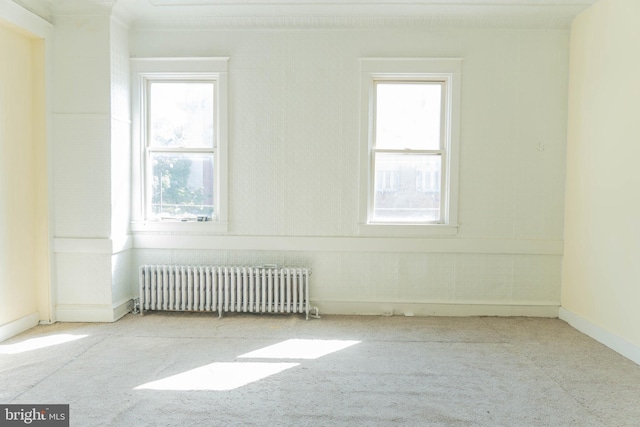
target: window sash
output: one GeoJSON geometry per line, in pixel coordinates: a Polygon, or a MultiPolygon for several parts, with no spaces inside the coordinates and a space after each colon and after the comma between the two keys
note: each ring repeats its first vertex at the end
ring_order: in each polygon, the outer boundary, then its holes
{"type": "MultiPolygon", "coordinates": [[[[371,144],[373,148],[377,147],[377,138],[378,96],[378,85],[382,84],[393,85],[421,84],[428,85],[435,85],[440,86],[440,105],[439,144],[438,149],[443,151],[446,144],[446,140],[447,136],[446,132],[447,114],[447,81],[440,79],[428,79],[430,78],[419,79],[413,78],[377,78],[373,79],[371,120],[372,120],[370,131],[372,135],[372,140],[371,144]]],[[[416,150],[424,151],[422,148],[416,150]]]]}
{"type": "Polygon", "coordinates": [[[448,199],[447,143],[448,133],[447,124],[449,120],[448,111],[448,80],[440,78],[421,78],[414,76],[405,78],[389,76],[382,78],[371,78],[371,86],[370,123],[369,127],[370,143],[369,156],[370,160],[369,169],[370,173],[369,178],[367,224],[445,224],[447,218],[445,210],[448,199]],[[375,215],[376,187],[376,158],[378,154],[427,155],[440,157],[440,198],[437,219],[413,221],[409,220],[383,220],[375,215]],[[439,149],[401,149],[377,148],[377,125],[376,121],[378,104],[377,93],[377,87],[379,83],[390,84],[432,84],[441,86],[440,107],[440,116],[439,149]]]}
{"type": "MultiPolygon", "coordinates": [[[[142,115],[144,134],[143,174],[144,178],[143,189],[144,210],[143,214],[145,220],[156,220],[160,217],[153,213],[153,168],[151,158],[154,153],[179,154],[212,154],[214,159],[214,170],[217,157],[217,142],[218,126],[216,113],[219,107],[218,98],[215,94],[218,90],[218,81],[214,78],[207,78],[197,75],[180,74],[176,76],[165,76],[158,78],[144,78],[142,107],[144,111],[142,115]],[[152,133],[150,129],[152,112],[150,106],[151,87],[152,83],[207,83],[212,84],[214,96],[213,101],[213,131],[211,147],[182,147],[153,145],[151,139],[152,133]]],[[[211,221],[218,221],[218,207],[214,197],[214,209],[211,221]]],[[[216,172],[211,177],[211,185],[214,190],[218,187],[216,180],[216,172]]]]}
{"type": "Polygon", "coordinates": [[[153,153],[149,156],[149,195],[148,208],[149,216],[155,218],[178,220],[184,218],[190,218],[205,217],[209,220],[215,219],[217,211],[215,192],[215,154],[209,153],[179,153],[162,151],[153,153]],[[172,172],[165,173],[166,169],[166,163],[171,158],[174,162],[169,169],[173,169],[173,165],[185,160],[189,161],[189,175],[180,175],[183,179],[182,186],[176,186],[177,182],[172,180],[173,176],[172,172]],[[165,167],[155,171],[154,157],[156,162],[163,162],[165,167]],[[202,187],[188,185],[195,180],[197,186],[199,177],[202,182],[202,187]],[[177,187],[184,191],[179,196],[171,191],[177,187]],[[164,177],[169,177],[171,185],[164,187],[164,177]],[[183,200],[176,200],[177,197],[187,197],[190,201],[186,204],[183,200]],[[176,210],[170,213],[172,205],[176,210]],[[159,209],[155,212],[154,206],[159,209]],[[208,175],[211,179],[205,179],[208,175]],[[153,200],[158,196],[159,200],[153,200]],[[158,176],[157,172],[162,172],[158,176]],[[166,194],[167,199],[163,199],[166,194]]]}
{"type": "MultiPolygon", "coordinates": [[[[445,219],[444,216],[444,206],[446,199],[446,156],[444,152],[440,150],[372,150],[371,163],[370,167],[371,175],[369,194],[370,207],[368,219],[370,224],[443,224],[445,219]],[[377,154],[397,154],[408,158],[415,157],[426,157],[433,158],[438,157],[440,170],[438,191],[439,189],[439,197],[437,215],[436,219],[411,220],[411,218],[389,219],[385,220],[376,214],[376,210],[381,210],[381,208],[376,206],[376,196],[380,187],[376,178],[380,172],[385,172],[384,168],[377,168],[377,154]]],[[[394,170],[395,184],[401,185],[401,172],[394,170]]],[[[418,208],[413,209],[403,208],[393,208],[397,210],[418,211],[418,208]]],[[[425,192],[417,188],[416,178],[414,175],[413,180],[416,187],[415,192],[425,192]]]]}
{"type": "Polygon", "coordinates": [[[163,146],[153,145],[152,140],[152,133],[150,127],[152,122],[151,117],[153,113],[150,103],[151,93],[151,85],[155,83],[194,83],[211,84],[213,93],[213,111],[212,122],[213,126],[212,139],[212,143],[211,147],[189,147],[167,146],[167,148],[177,149],[180,148],[185,149],[192,148],[203,150],[217,147],[217,129],[218,131],[217,115],[218,105],[216,93],[218,90],[218,83],[216,79],[210,78],[203,78],[200,76],[193,76],[193,79],[186,76],[182,76],[179,78],[170,77],[158,78],[145,78],[144,92],[143,97],[145,128],[145,144],[147,148],[166,148],[163,146]]]}

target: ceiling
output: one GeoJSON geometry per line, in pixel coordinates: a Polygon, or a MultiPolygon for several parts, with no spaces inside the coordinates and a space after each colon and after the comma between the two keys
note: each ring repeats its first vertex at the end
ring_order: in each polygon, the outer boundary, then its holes
{"type": "Polygon", "coordinates": [[[577,15],[597,0],[14,0],[49,20],[53,20],[56,14],[83,13],[90,9],[112,10],[115,14],[134,28],[166,27],[175,28],[241,27],[341,27],[391,25],[417,25],[431,27],[470,27],[567,29],[577,15]]]}

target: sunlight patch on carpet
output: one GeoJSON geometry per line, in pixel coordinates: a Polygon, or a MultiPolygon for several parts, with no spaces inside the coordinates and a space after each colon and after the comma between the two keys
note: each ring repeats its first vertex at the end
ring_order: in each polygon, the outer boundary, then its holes
{"type": "Polygon", "coordinates": [[[0,354],[17,354],[29,351],[36,350],[61,344],[87,337],[88,335],[55,334],[47,336],[29,339],[19,343],[3,345],[0,345],[0,354]]]}
{"type": "Polygon", "coordinates": [[[359,343],[361,341],[341,340],[300,339],[291,339],[251,352],[238,356],[240,358],[258,358],[281,359],[315,359],[349,347],[359,343]]]}
{"type": "Polygon", "coordinates": [[[136,390],[146,389],[151,390],[190,391],[223,391],[232,390],[257,381],[299,365],[298,363],[255,363],[245,362],[241,363],[233,362],[224,363],[216,362],[192,370],[138,386],[136,390]]]}

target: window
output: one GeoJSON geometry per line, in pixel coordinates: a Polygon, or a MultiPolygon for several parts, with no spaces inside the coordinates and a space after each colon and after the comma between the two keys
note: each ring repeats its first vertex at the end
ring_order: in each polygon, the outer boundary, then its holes
{"type": "Polygon", "coordinates": [[[134,104],[134,161],[134,176],[136,183],[134,190],[134,223],[145,225],[144,230],[153,229],[155,224],[159,229],[185,229],[184,222],[209,223],[208,228],[226,231],[227,192],[226,161],[227,114],[226,95],[227,58],[177,58],[173,59],[132,59],[134,104]]]}
{"type": "Polygon", "coordinates": [[[457,231],[457,177],[459,134],[459,95],[461,60],[457,59],[361,59],[362,83],[361,166],[360,234],[454,235],[457,231]]]}

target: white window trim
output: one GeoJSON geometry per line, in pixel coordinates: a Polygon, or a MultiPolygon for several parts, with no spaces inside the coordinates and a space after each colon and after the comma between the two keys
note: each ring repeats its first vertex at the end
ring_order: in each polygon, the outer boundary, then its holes
{"type": "Polygon", "coordinates": [[[361,80],[360,163],[359,216],[358,231],[360,235],[375,236],[455,236],[458,230],[458,202],[460,135],[460,96],[462,59],[458,58],[360,58],[361,80]],[[442,211],[442,222],[437,224],[397,223],[372,223],[370,219],[372,215],[372,198],[371,194],[372,148],[373,98],[374,82],[384,79],[393,80],[403,80],[418,79],[446,81],[446,122],[443,128],[445,134],[444,143],[445,159],[443,181],[446,179],[448,190],[443,192],[442,211]]]}
{"type": "Polygon", "coordinates": [[[228,57],[204,57],[202,58],[131,58],[132,128],[132,217],[131,228],[133,232],[147,231],[174,232],[203,232],[224,233],[228,232],[228,94],[228,57]],[[201,78],[216,81],[216,119],[217,124],[215,166],[216,173],[215,192],[216,220],[200,222],[194,221],[183,222],[174,220],[149,220],[145,218],[145,181],[143,177],[145,173],[145,121],[141,114],[144,110],[145,97],[143,93],[147,80],[160,78],[191,79],[201,78]]]}

